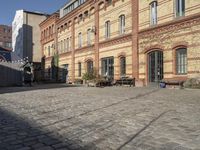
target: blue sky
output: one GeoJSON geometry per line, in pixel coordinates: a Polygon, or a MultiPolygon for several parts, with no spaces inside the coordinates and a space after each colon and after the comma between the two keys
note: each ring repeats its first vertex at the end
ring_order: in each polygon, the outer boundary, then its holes
{"type": "Polygon", "coordinates": [[[1,0],[0,7],[0,24],[12,25],[11,24],[15,14],[15,11],[20,9],[24,9],[30,11],[38,11],[48,13],[52,13],[54,12],[64,5],[68,0],[1,0]]]}

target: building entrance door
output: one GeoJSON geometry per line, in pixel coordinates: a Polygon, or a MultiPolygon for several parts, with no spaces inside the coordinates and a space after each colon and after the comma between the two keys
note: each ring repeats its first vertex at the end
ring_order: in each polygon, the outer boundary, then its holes
{"type": "Polygon", "coordinates": [[[68,82],[68,76],[69,72],[68,71],[68,67],[69,65],[68,64],[64,64],[63,66],[62,77],[62,81],[64,82],[68,82]]]}
{"type": "Polygon", "coordinates": [[[157,51],[150,52],[148,55],[148,79],[149,83],[156,83],[160,82],[163,78],[163,52],[161,51],[155,50],[157,51]]]}
{"type": "Polygon", "coordinates": [[[113,80],[114,78],[114,65],[113,67],[114,63],[114,57],[109,57],[107,58],[102,58],[102,76],[106,77],[108,79],[113,80]]]}

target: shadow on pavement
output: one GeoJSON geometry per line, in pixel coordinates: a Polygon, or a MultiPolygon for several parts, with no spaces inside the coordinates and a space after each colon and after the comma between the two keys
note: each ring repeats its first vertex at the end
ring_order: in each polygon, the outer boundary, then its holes
{"type": "Polygon", "coordinates": [[[80,85],[64,84],[62,83],[58,84],[60,83],[56,83],[54,84],[33,84],[33,86],[29,87],[31,86],[25,85],[27,86],[13,87],[0,87],[0,94],[11,93],[19,92],[28,91],[38,90],[45,89],[63,88],[70,87],[79,87],[84,85],[80,85]]]}
{"type": "Polygon", "coordinates": [[[90,143],[86,145],[82,145],[76,141],[73,141],[64,137],[60,136],[56,133],[54,133],[46,129],[42,129],[40,126],[35,124],[34,121],[29,121],[13,113],[3,109],[0,109],[0,150],[30,150],[28,149],[35,150],[47,150],[56,149],[69,150],[74,149],[72,150],[82,149],[80,150],[96,149],[94,144],[90,143]]]}

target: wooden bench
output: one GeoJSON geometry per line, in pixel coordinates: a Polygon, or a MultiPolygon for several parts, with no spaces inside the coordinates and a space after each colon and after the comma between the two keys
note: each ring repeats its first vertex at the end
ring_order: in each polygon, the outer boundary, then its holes
{"type": "Polygon", "coordinates": [[[131,86],[135,86],[135,78],[120,78],[122,79],[116,80],[115,84],[116,86],[121,85],[119,86],[125,85],[129,85],[131,88],[131,86]]]}
{"type": "Polygon", "coordinates": [[[163,83],[165,83],[166,87],[167,85],[172,86],[176,86],[183,87],[183,85],[186,80],[185,78],[181,79],[183,78],[178,79],[174,78],[175,79],[164,79],[160,82],[163,83]]]}

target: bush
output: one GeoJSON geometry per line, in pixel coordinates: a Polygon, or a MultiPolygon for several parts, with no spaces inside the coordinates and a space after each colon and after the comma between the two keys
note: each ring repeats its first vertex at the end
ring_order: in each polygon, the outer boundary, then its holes
{"type": "Polygon", "coordinates": [[[96,78],[96,74],[93,72],[95,71],[91,72],[87,72],[83,74],[82,79],[87,81],[88,80],[92,80],[96,78]]]}
{"type": "Polygon", "coordinates": [[[81,79],[75,79],[74,83],[77,84],[83,84],[83,80],[81,79]]]}
{"type": "Polygon", "coordinates": [[[187,88],[199,88],[200,90],[200,78],[191,78],[189,79],[184,83],[184,87],[187,88]]]}

